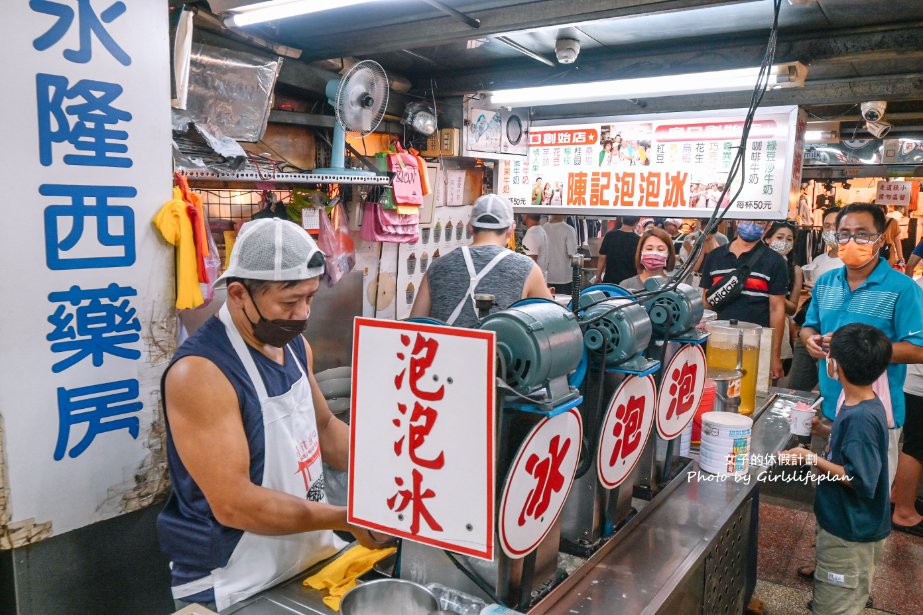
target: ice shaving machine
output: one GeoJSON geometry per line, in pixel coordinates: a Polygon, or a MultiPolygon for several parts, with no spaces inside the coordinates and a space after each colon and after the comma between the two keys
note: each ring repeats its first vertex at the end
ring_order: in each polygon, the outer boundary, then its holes
{"type": "Polygon", "coordinates": [[[584,400],[580,407],[584,428],[584,453],[563,513],[561,550],[585,558],[600,547],[630,513],[633,487],[633,468],[617,468],[607,471],[608,466],[621,465],[622,458],[614,453],[613,439],[603,429],[624,401],[619,395],[635,389],[621,386],[627,379],[647,377],[659,368],[659,362],[645,357],[643,353],[648,348],[652,334],[652,323],[647,311],[626,291],[618,286],[601,284],[582,290],[579,299],[579,314],[582,325],[587,367],[586,377],[582,385],[584,400]],[[614,471],[619,476],[609,481],[614,471]]]}
{"type": "Polygon", "coordinates": [[[582,445],[582,424],[576,408],[582,401],[580,389],[574,384],[584,360],[584,337],[575,313],[553,302],[542,300],[522,300],[509,308],[483,317],[475,327],[496,332],[498,391],[497,449],[495,453],[497,550],[492,561],[475,559],[405,540],[401,547],[398,565],[399,577],[423,583],[435,582],[525,611],[564,576],[559,569],[560,514],[573,480],[582,445]]]}
{"type": "MultiPolygon", "coordinates": [[[[653,337],[645,355],[661,361],[661,370],[657,375],[658,392],[664,386],[663,380],[674,374],[674,359],[679,359],[678,354],[700,354],[704,363],[704,354],[700,351],[709,334],[697,329],[704,314],[704,304],[700,290],[684,283],[672,284],[664,277],[651,277],[645,283],[645,291],[653,294],[641,299],[653,325],[653,337]]],[[[652,498],[669,479],[675,475],[678,455],[678,438],[665,439],[655,428],[651,433],[645,452],[639,464],[635,493],[646,499],[652,498]]],[[[702,373],[697,375],[704,380],[704,365],[702,373]]]]}

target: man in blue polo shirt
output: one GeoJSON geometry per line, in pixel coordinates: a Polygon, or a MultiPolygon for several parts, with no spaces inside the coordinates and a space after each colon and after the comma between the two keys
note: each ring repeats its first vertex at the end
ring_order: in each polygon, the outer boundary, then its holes
{"type": "Polygon", "coordinates": [[[811,303],[800,336],[809,354],[818,360],[820,392],[824,398],[822,408],[823,416],[832,421],[835,417],[841,401],[842,386],[827,375],[826,360],[832,334],[843,325],[859,322],[881,329],[892,343],[892,361],[875,390],[887,410],[889,426],[889,477],[892,484],[897,467],[898,442],[905,415],[903,387],[907,369],[906,364],[923,362],[923,291],[910,278],[891,268],[886,260],[880,259],[878,255],[886,222],[883,212],[874,205],[852,204],[840,211],[837,218],[836,237],[844,267],[824,273],[816,282],[811,303]]]}

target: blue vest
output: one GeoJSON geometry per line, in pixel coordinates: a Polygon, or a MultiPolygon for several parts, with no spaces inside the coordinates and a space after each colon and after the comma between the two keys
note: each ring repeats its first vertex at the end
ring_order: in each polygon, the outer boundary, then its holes
{"type": "MultiPolygon", "coordinates": [[[[208,576],[213,569],[225,566],[244,532],[221,525],[216,519],[202,492],[187,471],[176,451],[167,419],[167,457],[172,490],[157,523],[161,548],[172,563],[172,585],[177,586],[208,576]]],[[[181,345],[161,379],[161,393],[166,418],[167,410],[164,384],[169,370],[176,361],[186,356],[200,356],[214,363],[230,382],[238,397],[241,415],[250,453],[250,478],[255,485],[263,484],[264,440],[262,414],[256,392],[242,363],[232,347],[223,323],[216,317],[212,317],[181,345]]],[[[280,365],[248,346],[269,395],[275,396],[286,393],[303,375],[298,366],[292,360],[280,365]]],[[[288,345],[306,371],[307,361],[304,340],[298,337],[288,345]]],[[[212,589],[183,599],[192,602],[212,602],[214,598],[212,589]]]]}

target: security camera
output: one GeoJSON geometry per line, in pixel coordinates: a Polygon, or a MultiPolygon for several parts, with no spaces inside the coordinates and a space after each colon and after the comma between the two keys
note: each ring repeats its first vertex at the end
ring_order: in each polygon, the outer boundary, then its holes
{"type": "Polygon", "coordinates": [[[580,51],[580,41],[573,38],[560,38],[556,40],[555,49],[556,57],[559,63],[564,64],[572,64],[577,58],[580,51]]]}
{"type": "Polygon", "coordinates": [[[884,116],[887,104],[887,101],[870,101],[861,104],[860,108],[861,108],[862,117],[868,122],[877,122],[884,116]]]}
{"type": "Polygon", "coordinates": [[[876,138],[881,139],[885,137],[890,132],[892,125],[885,121],[868,121],[866,124],[866,130],[876,138]]]}

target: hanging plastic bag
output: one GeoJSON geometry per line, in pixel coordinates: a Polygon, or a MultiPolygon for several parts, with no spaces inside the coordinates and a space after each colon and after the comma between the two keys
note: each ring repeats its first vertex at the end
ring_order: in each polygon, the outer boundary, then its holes
{"type": "Polygon", "coordinates": [[[213,300],[215,291],[212,285],[219,276],[219,272],[222,264],[220,255],[209,225],[207,208],[203,211],[205,220],[206,238],[209,249],[208,253],[203,260],[208,282],[200,284],[204,300],[204,305],[209,305],[213,300]]]}
{"type": "Polygon", "coordinates": [[[319,228],[318,246],[325,254],[326,265],[324,277],[329,287],[335,285],[355,266],[355,250],[353,240],[349,232],[347,215],[341,202],[332,207],[330,219],[323,211],[319,217],[320,230],[319,228]]]}
{"type": "Polygon", "coordinates": [[[416,158],[420,174],[422,193],[424,197],[432,193],[432,189],[429,180],[426,162],[420,155],[419,151],[411,147],[408,151],[416,158]]]}
{"type": "Polygon", "coordinates": [[[423,204],[423,191],[421,181],[420,170],[416,157],[405,151],[398,142],[396,146],[398,151],[388,155],[389,169],[393,174],[392,186],[394,194],[394,201],[400,205],[412,205],[419,206],[423,204]]]}

